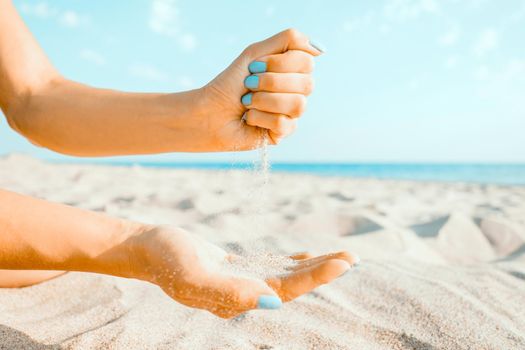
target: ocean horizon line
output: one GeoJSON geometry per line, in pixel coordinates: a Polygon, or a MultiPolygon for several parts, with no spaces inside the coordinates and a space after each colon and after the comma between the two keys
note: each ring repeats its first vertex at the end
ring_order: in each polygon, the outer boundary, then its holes
{"type": "MultiPolygon", "coordinates": [[[[321,166],[330,166],[334,165],[349,166],[428,166],[474,166],[487,167],[498,166],[525,167],[525,162],[489,162],[459,161],[385,161],[270,161],[271,165],[287,165],[298,166],[302,165],[321,166]]],[[[44,161],[54,163],[67,163],[117,165],[129,166],[130,165],[159,166],[200,165],[250,165],[257,164],[259,160],[212,161],[206,160],[197,160],[193,161],[183,160],[128,160],[97,158],[95,157],[91,159],[87,158],[70,159],[36,158],[44,161]]]]}
{"type": "MultiPolygon", "coordinates": [[[[350,162],[346,163],[342,162],[273,162],[269,168],[276,173],[298,173],[322,176],[331,176],[401,180],[449,182],[460,182],[484,184],[509,185],[525,186],[525,163],[408,163],[350,162]]],[[[181,169],[220,170],[245,170],[256,169],[258,161],[234,161],[230,162],[192,161],[145,161],[123,160],[58,160],[51,163],[82,164],[87,164],[111,166],[140,166],[150,168],[181,169]]]]}
{"type": "MultiPolygon", "coordinates": [[[[444,182],[455,182],[484,184],[525,186],[525,163],[453,162],[360,162],[356,161],[348,162],[312,162],[290,161],[275,161],[270,166],[271,171],[277,173],[309,174],[319,176],[327,176],[417,181],[444,182]]],[[[23,154],[12,153],[2,157],[19,156],[33,158],[53,164],[69,164],[132,167],[137,166],[148,168],[210,170],[226,171],[231,170],[250,170],[258,168],[258,160],[206,161],[181,161],[105,158],[53,159],[37,158],[23,154]]]]}

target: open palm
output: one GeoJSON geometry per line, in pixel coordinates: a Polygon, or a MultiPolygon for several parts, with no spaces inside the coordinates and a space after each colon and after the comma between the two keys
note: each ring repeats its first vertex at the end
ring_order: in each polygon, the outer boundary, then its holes
{"type": "Polygon", "coordinates": [[[137,277],[159,285],[170,297],[187,306],[207,310],[220,317],[230,318],[252,309],[260,308],[271,309],[280,307],[282,302],[290,301],[307,292],[338,277],[350,268],[356,262],[355,257],[346,252],[342,252],[315,257],[305,253],[291,257],[297,261],[289,272],[283,275],[270,277],[265,280],[238,276],[224,267],[236,259],[244,259],[239,256],[230,254],[216,246],[179,228],[164,226],[158,226],[138,236],[140,252],[135,254],[134,265],[137,277]]]}

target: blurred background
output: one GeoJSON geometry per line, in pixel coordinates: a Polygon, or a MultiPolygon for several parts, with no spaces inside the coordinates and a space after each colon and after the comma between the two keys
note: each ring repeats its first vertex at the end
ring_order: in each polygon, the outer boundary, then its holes
{"type": "MultiPolygon", "coordinates": [[[[308,110],[294,135],[269,151],[273,169],[331,174],[511,183],[525,183],[525,30],[525,0],[470,0],[286,1],[239,1],[139,0],[134,1],[76,0],[15,0],[15,4],[27,24],[55,65],[68,78],[99,87],[136,91],[178,91],[200,87],[216,76],[248,45],[289,27],[297,28],[325,46],[328,53],[318,58],[315,74],[316,90],[309,100],[308,110]]],[[[223,167],[257,159],[257,153],[193,154],[172,154],[104,159],[75,159],[37,148],[12,131],[2,117],[0,128],[0,154],[25,153],[35,157],[57,161],[89,161],[170,166],[223,167]]]]}

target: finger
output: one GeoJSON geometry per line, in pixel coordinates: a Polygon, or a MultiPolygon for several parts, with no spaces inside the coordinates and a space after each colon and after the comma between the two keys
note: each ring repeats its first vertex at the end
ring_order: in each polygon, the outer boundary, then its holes
{"type": "Polygon", "coordinates": [[[306,95],[308,95],[312,92],[314,83],[311,75],[299,73],[273,73],[264,73],[247,76],[244,82],[245,87],[253,91],[279,92],[288,93],[296,93],[306,95]]]}
{"type": "Polygon", "coordinates": [[[178,297],[177,301],[186,306],[199,309],[205,310],[219,317],[227,319],[231,318],[243,313],[243,310],[236,310],[225,306],[219,305],[213,301],[205,299],[190,298],[186,298],[178,297]]]}
{"type": "Polygon", "coordinates": [[[282,138],[290,134],[295,130],[296,126],[296,120],[292,119],[285,115],[281,114],[277,114],[265,112],[254,109],[249,109],[246,113],[244,118],[247,125],[261,127],[259,128],[268,129],[272,133],[271,137],[276,136],[274,137],[282,138]]]}
{"type": "Polygon", "coordinates": [[[262,280],[248,278],[236,277],[219,273],[212,276],[208,275],[204,281],[194,282],[194,286],[183,291],[183,295],[179,295],[177,299],[181,298],[188,302],[193,299],[193,307],[203,308],[221,317],[227,314],[235,315],[255,308],[270,309],[275,309],[281,306],[282,302],[276,293],[262,280]]]}
{"type": "Polygon", "coordinates": [[[291,255],[290,256],[291,259],[299,261],[300,260],[308,259],[314,257],[311,253],[305,252],[299,252],[291,255]]]}
{"type": "Polygon", "coordinates": [[[282,277],[276,277],[266,280],[268,285],[277,292],[283,302],[292,300],[314,289],[323,284],[325,284],[340,276],[350,268],[349,264],[346,261],[337,259],[330,259],[313,266],[308,267],[298,271],[282,277]]]}
{"type": "Polygon", "coordinates": [[[249,64],[248,68],[251,73],[273,72],[278,73],[311,73],[314,68],[314,59],[312,55],[303,51],[297,50],[290,50],[281,54],[268,55],[258,58],[249,64]]]}
{"type": "Polygon", "coordinates": [[[291,50],[301,50],[315,56],[322,54],[321,48],[312,45],[308,37],[304,34],[295,29],[287,29],[265,40],[252,44],[245,50],[245,54],[253,59],[266,55],[281,53],[291,50]]]}
{"type": "Polygon", "coordinates": [[[343,260],[350,264],[351,267],[359,263],[359,257],[350,253],[345,251],[340,252],[327,254],[316,257],[311,258],[300,261],[297,265],[290,268],[295,271],[311,266],[312,266],[324,261],[331,259],[338,259],[343,260]]]}
{"type": "Polygon", "coordinates": [[[242,104],[248,108],[276,114],[282,114],[287,115],[293,118],[299,117],[306,110],[306,98],[303,94],[289,93],[254,92],[253,93],[249,93],[243,96],[241,100],[242,104]]]}

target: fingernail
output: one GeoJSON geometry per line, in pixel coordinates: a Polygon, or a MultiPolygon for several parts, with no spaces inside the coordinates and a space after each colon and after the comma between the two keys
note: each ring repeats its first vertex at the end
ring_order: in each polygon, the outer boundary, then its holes
{"type": "Polygon", "coordinates": [[[325,53],[326,51],[326,50],[325,46],[318,42],[311,40],[310,41],[310,45],[312,46],[316,49],[322,53],[325,53]]]}
{"type": "Polygon", "coordinates": [[[267,68],[267,63],[265,62],[258,61],[254,61],[249,64],[248,68],[251,74],[252,73],[261,73],[266,72],[267,68]]]}
{"type": "Polygon", "coordinates": [[[279,309],[282,305],[282,301],[277,296],[269,295],[263,295],[259,297],[257,307],[259,309],[279,309]]]}
{"type": "Polygon", "coordinates": [[[245,87],[249,88],[250,89],[254,89],[258,88],[259,84],[259,77],[255,75],[251,75],[247,77],[246,78],[244,82],[245,87]]]}
{"type": "Polygon", "coordinates": [[[252,101],[252,93],[245,94],[247,95],[242,96],[241,100],[242,104],[246,106],[251,105],[252,101]]]}

